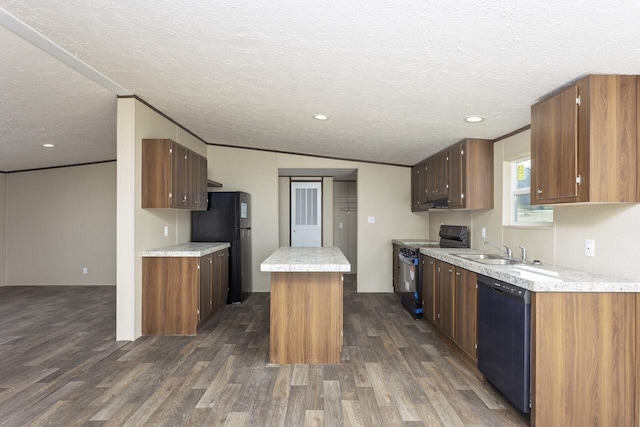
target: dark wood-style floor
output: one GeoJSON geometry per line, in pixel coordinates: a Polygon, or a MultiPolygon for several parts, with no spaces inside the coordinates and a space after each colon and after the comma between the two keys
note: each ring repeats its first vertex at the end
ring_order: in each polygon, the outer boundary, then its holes
{"type": "Polygon", "coordinates": [[[341,365],[272,365],[268,363],[269,341],[269,294],[255,294],[241,305],[228,306],[203,326],[196,337],[143,337],[131,343],[115,341],[115,287],[0,287],[0,426],[122,426],[126,425],[269,426],[506,426],[527,425],[527,421],[513,410],[490,386],[479,379],[438,339],[426,322],[413,320],[401,307],[394,294],[356,294],[353,276],[345,276],[344,345],[341,365]]]}

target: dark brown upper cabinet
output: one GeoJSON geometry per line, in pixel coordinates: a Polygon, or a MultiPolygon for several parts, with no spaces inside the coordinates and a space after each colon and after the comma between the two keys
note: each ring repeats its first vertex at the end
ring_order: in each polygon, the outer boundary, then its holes
{"type": "Polygon", "coordinates": [[[428,210],[429,202],[446,198],[450,209],[493,209],[493,144],[492,140],[474,139],[465,139],[422,161],[412,168],[412,211],[428,210]]]}
{"type": "Polygon", "coordinates": [[[638,110],[638,76],[602,75],[591,75],[578,80],[575,84],[531,106],[531,204],[552,204],[586,202],[636,202],[640,200],[638,160],[638,134],[637,130],[638,110]]]}
{"type": "Polygon", "coordinates": [[[450,209],[492,209],[494,205],[494,184],[493,141],[483,139],[465,139],[456,144],[449,149],[449,170],[448,187],[449,205],[450,209]]]}
{"type": "Polygon", "coordinates": [[[169,139],[142,139],[142,208],[170,208],[194,210],[207,210],[207,181],[206,177],[207,165],[206,158],[169,139]]]}

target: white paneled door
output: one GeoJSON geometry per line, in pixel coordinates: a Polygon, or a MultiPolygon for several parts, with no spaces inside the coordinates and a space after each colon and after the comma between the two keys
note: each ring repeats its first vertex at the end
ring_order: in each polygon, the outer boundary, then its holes
{"type": "Polygon", "coordinates": [[[321,193],[322,189],[322,182],[291,182],[291,247],[320,247],[322,244],[322,197],[321,193]]]}

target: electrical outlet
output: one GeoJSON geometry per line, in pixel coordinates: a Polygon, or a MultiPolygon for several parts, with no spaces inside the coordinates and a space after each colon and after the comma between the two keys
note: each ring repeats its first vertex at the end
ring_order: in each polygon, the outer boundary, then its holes
{"type": "Polygon", "coordinates": [[[88,267],[83,267],[82,270],[83,275],[87,275],[88,273],[88,267]]]}
{"type": "Polygon", "coordinates": [[[169,226],[165,225],[164,228],[164,237],[168,237],[169,235],[169,226]]]}
{"type": "Polygon", "coordinates": [[[486,227],[482,227],[481,230],[481,236],[482,238],[486,238],[486,227]]]}
{"type": "Polygon", "coordinates": [[[375,216],[368,216],[368,223],[370,224],[374,224],[375,222],[375,216]]]}
{"type": "Polygon", "coordinates": [[[595,257],[595,240],[591,239],[586,239],[585,242],[585,255],[591,257],[595,257]]]}

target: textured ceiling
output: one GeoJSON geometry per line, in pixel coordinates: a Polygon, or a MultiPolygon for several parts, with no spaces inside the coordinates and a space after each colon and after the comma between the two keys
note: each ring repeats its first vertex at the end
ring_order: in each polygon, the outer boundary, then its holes
{"type": "MultiPolygon", "coordinates": [[[[557,88],[588,73],[640,74],[640,2],[620,1],[507,2],[503,0],[467,1],[369,1],[365,2],[253,1],[87,1],[9,0],[2,5],[6,10],[122,86],[150,103],[209,142],[307,154],[410,165],[464,137],[496,138],[530,123],[530,104],[557,88]],[[461,119],[470,114],[484,114],[486,122],[468,125],[461,119]],[[323,122],[312,119],[314,113],[324,113],[331,118],[323,122]]],[[[2,104],[2,129],[15,127],[33,139],[34,130],[23,130],[19,126],[37,127],[38,132],[63,135],[70,141],[90,147],[93,156],[96,146],[115,150],[115,101],[107,94],[24,43],[9,39],[11,49],[0,52],[0,74],[3,86],[14,76],[21,84],[8,86],[13,105],[2,104]],[[30,112],[34,104],[52,114],[30,112]],[[11,120],[4,118],[7,111],[13,111],[11,120]],[[55,118],[64,112],[73,117],[55,118]]]]}
{"type": "Polygon", "coordinates": [[[2,93],[0,100],[0,171],[11,171],[101,161],[116,158],[116,96],[84,77],[7,30],[0,26],[0,86],[2,93]],[[56,144],[55,148],[48,149],[41,146],[46,143],[56,144]]]}

